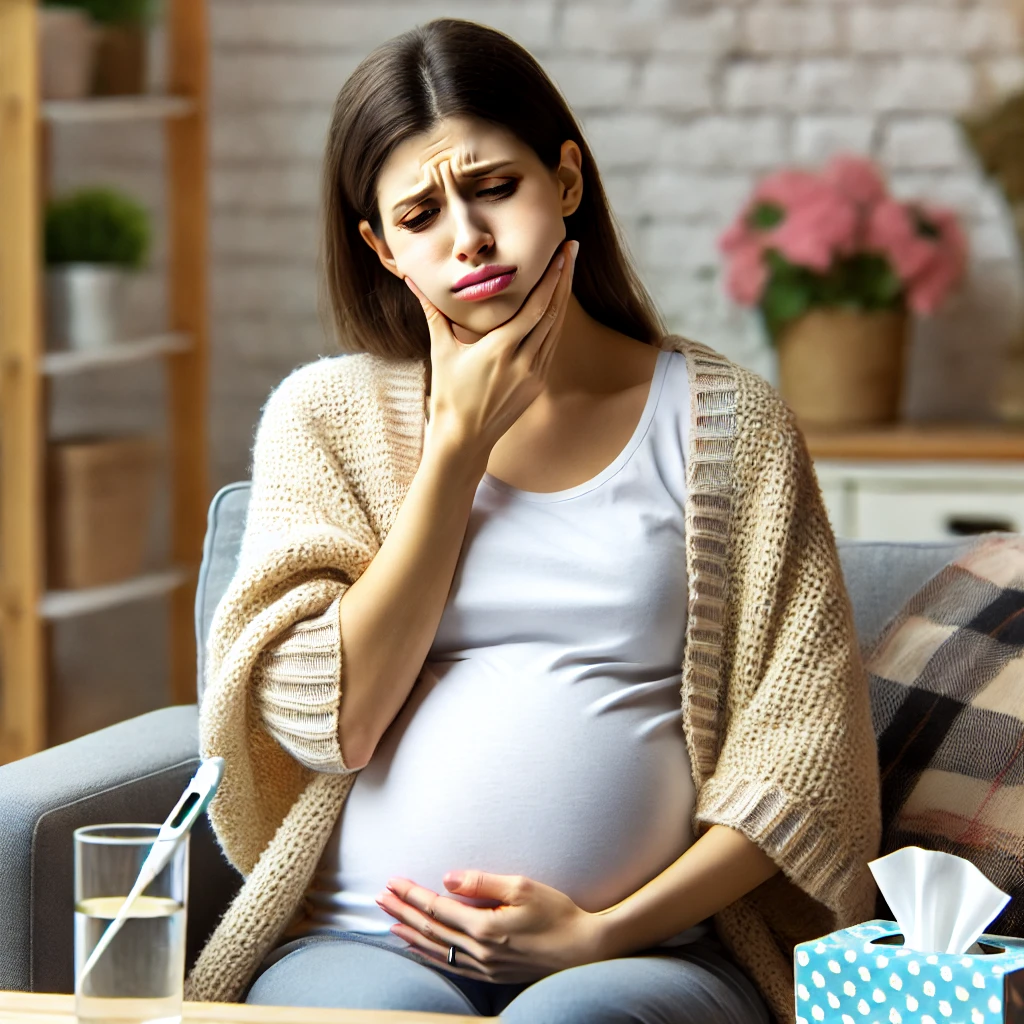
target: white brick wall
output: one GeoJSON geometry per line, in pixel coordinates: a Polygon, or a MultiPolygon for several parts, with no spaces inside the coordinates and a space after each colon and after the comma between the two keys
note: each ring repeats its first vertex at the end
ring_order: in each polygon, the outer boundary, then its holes
{"type": "MultiPolygon", "coordinates": [[[[1002,203],[975,167],[958,135],[954,115],[1024,85],[1024,50],[1010,0],[504,0],[486,4],[432,0],[209,0],[212,42],[211,203],[211,476],[215,486],[246,476],[255,424],[268,393],[292,368],[330,350],[316,308],[318,170],[331,103],[346,76],[374,45],[418,22],[442,15],[479,18],[511,34],[541,61],[578,112],[630,250],[672,329],[700,338],[774,380],[774,359],[752,315],[728,301],[715,241],[760,174],[785,162],[817,164],[841,148],[869,153],[883,161],[896,193],[951,204],[964,216],[974,250],[969,285],[939,319],[918,325],[905,408],[909,416],[979,416],[987,412],[1001,348],[1014,330],[1021,304],[1022,278],[1015,244],[1002,203]]],[[[166,703],[166,602],[156,601],[72,621],[55,630],[54,742],[166,703]]],[[[165,323],[162,133],[159,125],[108,126],[96,131],[61,127],[53,138],[57,188],[108,180],[137,194],[159,220],[152,267],[140,276],[130,296],[130,321],[139,331],[165,323]]],[[[163,433],[165,384],[160,366],[106,370],[54,385],[53,432],[146,430],[163,433]]],[[[166,558],[168,504],[161,499],[152,529],[152,564],[166,558]]]]}
{"type": "MultiPolygon", "coordinates": [[[[215,484],[246,475],[253,428],[268,390],[292,368],[328,348],[317,318],[315,267],[319,163],[331,101],[350,70],[378,42],[436,15],[480,18],[514,36],[538,57],[578,112],[632,254],[674,329],[694,334],[774,379],[773,358],[753,318],[723,296],[716,239],[760,174],[787,162],[817,164],[840,148],[866,152],[882,160],[896,192],[952,204],[963,214],[974,248],[971,285],[940,319],[922,326],[906,403],[908,415],[985,415],[993,368],[1022,301],[1016,249],[1001,202],[977,170],[958,132],[954,116],[1024,83],[1024,52],[1014,0],[826,0],[808,4],[781,0],[529,0],[492,3],[313,0],[210,0],[213,63],[211,200],[213,361],[211,451],[215,484]]],[[[63,185],[108,176],[137,192],[158,215],[162,208],[159,130],[69,134],[58,139],[58,181],[63,185]]],[[[100,402],[151,414],[155,383],[83,381],[61,415],[69,426],[100,402]]],[[[141,280],[132,304],[141,322],[163,316],[160,270],[166,253],[161,239],[153,256],[158,268],[141,280]]]]}

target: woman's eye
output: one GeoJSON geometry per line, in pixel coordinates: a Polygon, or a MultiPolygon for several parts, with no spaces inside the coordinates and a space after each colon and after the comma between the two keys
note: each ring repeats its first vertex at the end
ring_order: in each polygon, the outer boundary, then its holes
{"type": "MultiPolygon", "coordinates": [[[[478,196],[494,196],[499,198],[514,192],[517,184],[513,181],[476,192],[478,196]]],[[[417,230],[425,226],[430,216],[436,212],[436,208],[431,208],[411,219],[403,222],[403,226],[411,230],[417,230]]]]}
{"type": "Polygon", "coordinates": [[[427,210],[413,218],[404,222],[403,221],[403,226],[410,229],[415,230],[425,225],[425,218],[435,210],[427,210]]]}
{"type": "Polygon", "coordinates": [[[480,195],[487,195],[510,194],[515,188],[515,181],[510,181],[498,186],[483,190],[477,194],[480,195]]]}

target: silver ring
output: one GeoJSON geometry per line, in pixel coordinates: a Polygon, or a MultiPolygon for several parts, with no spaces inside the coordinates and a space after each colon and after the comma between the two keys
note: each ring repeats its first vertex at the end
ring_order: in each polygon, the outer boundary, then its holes
{"type": "Polygon", "coordinates": [[[447,960],[449,965],[455,966],[456,948],[453,944],[449,948],[447,960]]]}

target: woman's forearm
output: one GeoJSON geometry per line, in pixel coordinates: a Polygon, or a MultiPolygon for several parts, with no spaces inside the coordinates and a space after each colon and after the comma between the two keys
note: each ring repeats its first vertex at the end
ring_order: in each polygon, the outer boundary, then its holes
{"type": "Polygon", "coordinates": [[[609,959],[654,946],[716,913],[773,876],[779,870],[773,861],[741,833],[727,826],[715,825],[663,871],[639,890],[613,906],[597,913],[601,959],[609,959]]]}
{"type": "Polygon", "coordinates": [[[339,716],[339,742],[347,767],[363,767],[411,691],[432,644],[449,594],[477,486],[486,468],[486,460],[469,455],[457,445],[428,437],[422,460],[388,535],[364,572],[345,593],[338,608],[343,656],[339,716]]]}

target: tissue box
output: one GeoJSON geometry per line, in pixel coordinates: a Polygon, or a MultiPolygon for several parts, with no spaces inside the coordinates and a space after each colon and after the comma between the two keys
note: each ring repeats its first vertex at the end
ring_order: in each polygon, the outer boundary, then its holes
{"type": "Polygon", "coordinates": [[[966,954],[927,954],[905,949],[897,924],[877,919],[795,946],[796,1024],[998,1024],[1024,1024],[1024,940],[982,934],[978,944],[983,952],[966,954]]]}

